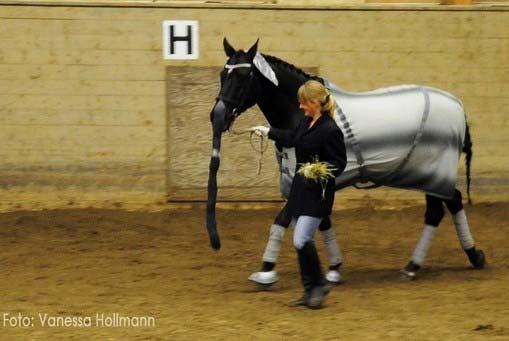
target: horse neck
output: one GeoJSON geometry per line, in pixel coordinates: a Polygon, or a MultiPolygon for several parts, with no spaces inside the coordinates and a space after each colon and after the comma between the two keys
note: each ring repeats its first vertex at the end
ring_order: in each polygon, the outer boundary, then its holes
{"type": "Polygon", "coordinates": [[[278,86],[276,86],[264,77],[260,75],[261,83],[257,104],[267,120],[272,127],[283,129],[291,129],[297,126],[300,119],[303,115],[296,98],[298,89],[307,79],[303,76],[286,69],[279,65],[271,65],[275,73],[278,80],[278,86]]]}

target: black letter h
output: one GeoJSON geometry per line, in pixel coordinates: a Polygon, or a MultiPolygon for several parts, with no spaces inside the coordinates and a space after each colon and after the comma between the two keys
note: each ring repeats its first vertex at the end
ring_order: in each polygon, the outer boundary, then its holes
{"type": "Polygon", "coordinates": [[[175,42],[178,41],[187,41],[188,43],[188,54],[192,54],[192,40],[191,27],[190,25],[186,25],[187,29],[187,35],[183,36],[175,36],[174,30],[174,26],[170,24],[170,54],[174,54],[175,52],[175,42]]]}

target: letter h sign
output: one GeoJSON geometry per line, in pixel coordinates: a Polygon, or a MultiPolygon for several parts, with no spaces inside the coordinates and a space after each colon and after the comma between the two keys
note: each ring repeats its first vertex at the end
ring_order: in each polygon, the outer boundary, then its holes
{"type": "Polygon", "coordinates": [[[198,22],[190,20],[165,20],[163,23],[163,49],[164,59],[198,59],[198,44],[199,40],[198,31],[198,22]]]}

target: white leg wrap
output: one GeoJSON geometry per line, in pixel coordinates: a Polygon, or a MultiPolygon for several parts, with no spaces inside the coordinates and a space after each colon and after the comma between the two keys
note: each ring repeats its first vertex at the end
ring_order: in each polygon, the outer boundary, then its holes
{"type": "Polygon", "coordinates": [[[474,241],[470,231],[466,215],[464,209],[462,209],[453,216],[453,222],[454,222],[458,238],[463,249],[466,250],[474,247],[474,241]]]}
{"type": "Polygon", "coordinates": [[[338,244],[336,238],[335,232],[333,228],[329,228],[329,229],[325,231],[321,231],[322,236],[324,243],[329,262],[329,265],[336,265],[342,263],[343,261],[342,255],[338,244]]]}
{"type": "Polygon", "coordinates": [[[286,229],[282,226],[276,224],[272,224],[270,228],[270,234],[268,242],[265,251],[263,255],[263,261],[267,262],[276,263],[278,257],[280,252],[282,242],[286,229]]]}
{"type": "Polygon", "coordinates": [[[425,259],[432,240],[436,231],[437,227],[430,225],[425,224],[423,232],[420,239],[414,251],[412,258],[413,262],[418,265],[422,265],[425,259]]]}

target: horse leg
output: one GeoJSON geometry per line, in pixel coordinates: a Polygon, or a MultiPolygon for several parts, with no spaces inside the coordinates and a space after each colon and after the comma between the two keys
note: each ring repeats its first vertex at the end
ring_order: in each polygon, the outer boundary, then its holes
{"type": "Polygon", "coordinates": [[[334,229],[332,229],[330,216],[326,216],[322,221],[319,226],[322,237],[329,262],[329,269],[326,275],[327,280],[332,283],[340,283],[342,279],[339,269],[342,264],[342,256],[341,251],[337,242],[336,235],[334,229]]]}
{"type": "Polygon", "coordinates": [[[261,271],[252,273],[248,279],[262,285],[269,286],[277,282],[279,278],[276,271],[274,269],[276,265],[284,235],[292,219],[287,213],[287,203],[276,217],[270,228],[269,240],[268,241],[262,258],[263,262],[261,271]]]}
{"type": "Polygon", "coordinates": [[[462,196],[460,191],[456,189],[454,196],[451,200],[444,200],[445,204],[452,215],[453,220],[459,241],[469,260],[473,267],[477,269],[482,269],[485,264],[485,256],[482,250],[476,250],[475,244],[470,231],[467,219],[462,202],[462,196]]]}
{"type": "Polygon", "coordinates": [[[444,211],[442,199],[430,195],[426,195],[426,201],[425,224],[421,237],[415,249],[411,259],[403,271],[404,274],[410,278],[414,278],[422,266],[425,259],[432,240],[441,221],[444,215],[444,211]]]}

